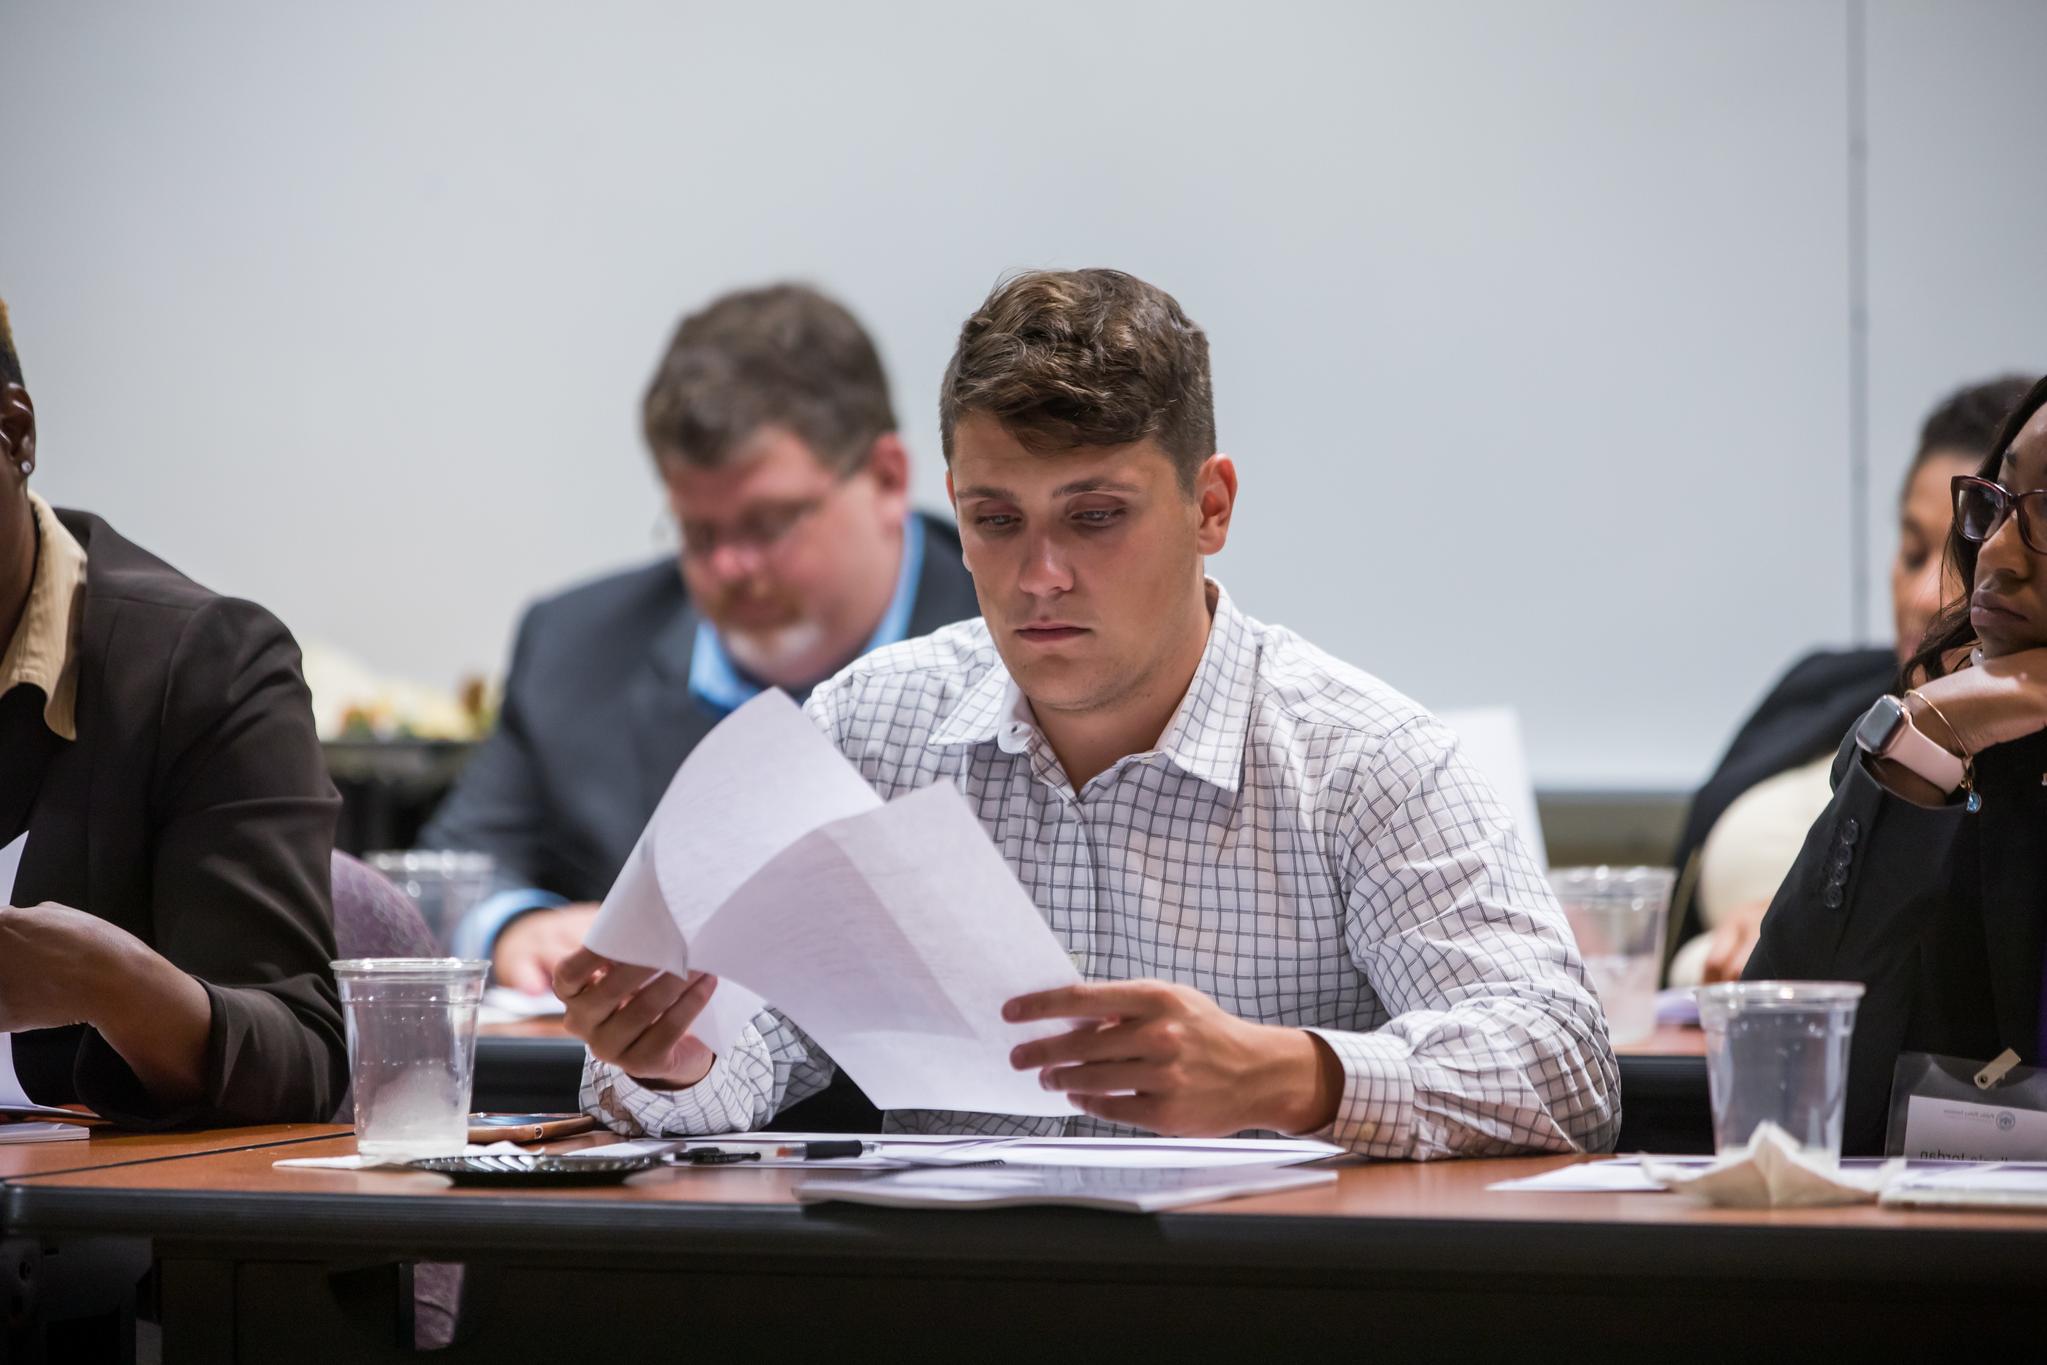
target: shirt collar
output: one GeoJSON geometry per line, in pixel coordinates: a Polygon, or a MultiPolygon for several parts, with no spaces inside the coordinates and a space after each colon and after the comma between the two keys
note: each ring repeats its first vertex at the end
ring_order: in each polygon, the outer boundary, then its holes
{"type": "MultiPolygon", "coordinates": [[[[711,623],[706,620],[698,622],[691,657],[688,685],[691,693],[708,708],[722,715],[730,713],[764,690],[761,684],[745,675],[732,659],[711,623]]],[[[925,550],[926,533],[922,517],[913,513],[905,521],[901,564],[895,592],[874,633],[862,647],[862,655],[906,638],[920,580],[925,550]]]]}
{"type": "Polygon", "coordinates": [[[38,533],[38,547],[30,592],[21,619],[0,660],[0,695],[24,685],[38,687],[45,695],[44,717],[46,725],[60,738],[76,741],[76,661],[73,644],[86,567],[86,553],[44,500],[33,492],[28,494],[38,533]]]}
{"type": "MultiPolygon", "coordinates": [[[[1257,665],[1257,641],[1248,623],[1219,584],[1207,580],[1213,603],[1210,631],[1195,675],[1154,751],[1191,776],[1231,793],[1239,790],[1251,714],[1251,682],[1257,665]]],[[[1038,734],[1030,705],[1005,668],[998,663],[973,684],[935,729],[929,744],[942,747],[996,742],[1006,753],[1027,753],[1038,734]]]]}

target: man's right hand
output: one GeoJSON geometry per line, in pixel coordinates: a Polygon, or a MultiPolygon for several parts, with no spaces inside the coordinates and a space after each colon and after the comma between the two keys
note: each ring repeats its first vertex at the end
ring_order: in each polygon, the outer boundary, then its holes
{"type": "Polygon", "coordinates": [[[580,947],[563,960],[554,975],[554,992],[564,1003],[567,1032],[584,1041],[595,1059],[618,1066],[640,1084],[663,1089],[687,1088],[704,1078],[715,1059],[713,1052],[688,1031],[716,988],[717,978],[696,971],[683,978],[655,969],[622,964],[580,947]]]}
{"type": "Polygon", "coordinates": [[[557,967],[579,948],[600,908],[595,904],[585,903],[528,911],[511,920],[498,935],[492,950],[492,972],[498,983],[535,996],[549,993],[557,967]]]}

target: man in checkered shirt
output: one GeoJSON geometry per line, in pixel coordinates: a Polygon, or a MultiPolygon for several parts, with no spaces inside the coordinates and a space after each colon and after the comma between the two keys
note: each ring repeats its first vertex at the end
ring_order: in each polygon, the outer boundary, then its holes
{"type": "MultiPolygon", "coordinates": [[[[1554,898],[1496,798],[1441,724],[1383,683],[1238,610],[1203,567],[1226,541],[1238,485],[1232,460],[1216,452],[1206,338],[1165,292],[1117,271],[1031,273],[1002,284],[964,325],[940,395],[948,484],[984,618],[874,652],[816,691],[808,711],[884,798],[947,779],[961,790],[1088,983],[1010,1000],[1009,1020],[1084,1020],[1071,1031],[1019,1045],[1010,1058],[1084,1111],[1077,1119],[892,1111],[891,1129],[1012,1133],[1314,1134],[1368,1155],[1409,1158],[1611,1148],[1620,1121],[1617,1076],[1605,1023],[1554,898]]],[[[582,950],[556,974],[570,1030],[589,1044],[583,1103],[620,1132],[683,1134],[753,1129],[830,1081],[831,1059],[779,1012],[763,1011],[727,1055],[714,1056],[687,1031],[717,982],[621,965],[582,950]]]]}

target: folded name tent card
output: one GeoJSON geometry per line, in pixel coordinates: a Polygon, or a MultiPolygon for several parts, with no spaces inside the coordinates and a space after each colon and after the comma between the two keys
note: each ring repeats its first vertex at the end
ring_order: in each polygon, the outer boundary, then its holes
{"type": "Polygon", "coordinates": [[[784,694],[770,690],[737,709],[696,747],[678,770],[585,939],[607,958],[682,974],[694,970],[716,974],[720,983],[694,1031],[715,1052],[725,1053],[767,1001],[816,1040],[877,1106],[1063,1117],[1077,1112],[1064,1095],[1042,1089],[1034,1072],[1012,1070],[1007,1055],[1018,1042],[1064,1031],[1063,1023],[1006,1024],[1000,1006],[1015,995],[1079,983],[1073,963],[956,788],[941,782],[886,803],[784,694]]]}

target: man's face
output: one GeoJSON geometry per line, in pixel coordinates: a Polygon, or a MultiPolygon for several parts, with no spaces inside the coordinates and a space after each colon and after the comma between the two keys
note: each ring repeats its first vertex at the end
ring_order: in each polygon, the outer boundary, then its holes
{"type": "Polygon", "coordinates": [[[1107,709],[1145,691],[1183,653],[1188,631],[1206,631],[1201,561],[1222,546],[1235,479],[1226,457],[1211,457],[1191,493],[1181,487],[1170,457],[1154,441],[1044,453],[1029,451],[994,418],[971,413],[956,426],[948,482],[982,613],[1008,671],[1036,709],[1078,713],[1107,709]],[[1226,481],[1219,518],[1211,506],[1226,481]]]}
{"type": "Polygon", "coordinates": [[[657,461],[682,541],[681,570],[692,599],[742,667],[763,681],[794,687],[813,683],[847,660],[865,643],[892,592],[907,501],[901,444],[894,436],[882,437],[868,461],[848,477],[823,466],[803,440],[780,427],[763,427],[744,441],[726,465],[711,469],[696,468],[669,454],[657,461]]]}

